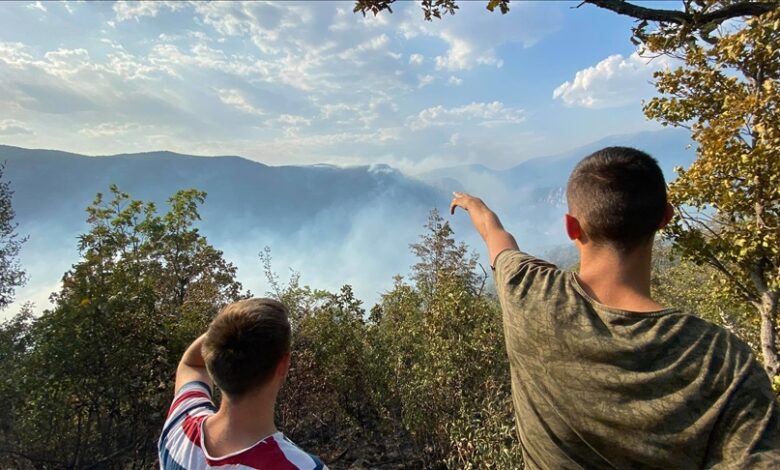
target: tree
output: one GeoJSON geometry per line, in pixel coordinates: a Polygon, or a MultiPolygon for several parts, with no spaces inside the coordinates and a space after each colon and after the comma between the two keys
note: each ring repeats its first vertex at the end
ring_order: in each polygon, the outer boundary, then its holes
{"type": "Polygon", "coordinates": [[[384,378],[391,399],[385,404],[414,440],[424,461],[432,468],[444,464],[450,468],[517,468],[521,461],[514,431],[507,358],[505,354],[500,309],[496,300],[483,294],[484,278],[475,274],[476,260],[464,244],[456,244],[449,224],[434,210],[430,214],[419,242],[410,246],[419,261],[412,267],[408,283],[398,276],[391,290],[383,295],[380,305],[372,313],[379,323],[375,347],[385,359],[384,378]]]}
{"type": "Polygon", "coordinates": [[[385,357],[375,353],[375,325],[368,321],[361,301],[354,296],[351,286],[345,285],[336,293],[300,285],[300,275],[293,271],[288,282],[282,283],[273,269],[270,248],[266,247],[259,255],[271,290],[266,294],[283,302],[290,313],[293,336],[290,372],[277,402],[276,417],[280,429],[297,442],[327,460],[358,461],[374,454],[385,455],[392,440],[381,434],[380,403],[389,397],[379,378],[385,368],[385,357]]]}
{"type": "Polygon", "coordinates": [[[4,174],[4,165],[0,165],[0,309],[4,308],[13,302],[15,290],[25,284],[27,277],[18,260],[18,256],[22,245],[28,238],[20,237],[16,232],[18,224],[14,223],[15,212],[12,206],[12,200],[13,192],[8,181],[2,181],[4,174]]]}
{"type": "Polygon", "coordinates": [[[695,314],[723,327],[743,339],[756,353],[760,356],[760,320],[755,314],[755,309],[730,291],[722,289],[719,273],[709,265],[698,265],[691,261],[681,257],[679,248],[674,248],[668,240],[658,240],[655,245],[653,254],[652,291],[653,298],[663,305],[672,305],[682,311],[695,314]],[[719,295],[712,295],[715,291],[719,295]]]}
{"type": "Polygon", "coordinates": [[[0,331],[14,340],[13,357],[17,364],[8,383],[12,385],[9,422],[12,437],[0,451],[0,466],[21,461],[40,468],[146,468],[156,459],[155,444],[170,401],[176,364],[187,344],[205,329],[209,321],[224,304],[241,297],[241,285],[235,281],[235,271],[192,225],[198,220],[197,206],[204,201],[205,193],[194,190],[179,191],[169,200],[170,210],[160,217],[154,204],[132,199],[112,185],[110,201],[99,194],[87,210],[90,229],[78,239],[81,258],[63,277],[62,289],[52,297],[56,307],[31,321],[23,315],[0,331]]]}
{"type": "Polygon", "coordinates": [[[714,294],[721,297],[737,296],[755,307],[761,322],[760,344],[765,369],[772,379],[780,373],[780,359],[777,346],[777,318],[780,311],[780,9],[746,20],[744,26],[734,31],[724,29],[708,36],[707,41],[693,41],[673,46],[662,32],[647,35],[645,45],[649,53],[673,53],[685,62],[679,69],[656,72],[656,86],[662,95],[644,104],[645,114],[663,124],[687,128],[697,144],[697,159],[687,170],[679,170],[678,178],[670,187],[670,199],[679,209],[679,215],[667,232],[685,258],[698,264],[710,266],[719,273],[719,285],[714,294]]]}
{"type": "Polygon", "coordinates": [[[419,242],[410,245],[411,251],[419,261],[412,267],[411,278],[425,298],[435,298],[437,288],[447,285],[454,285],[473,295],[477,287],[476,276],[473,270],[477,267],[476,255],[469,255],[467,248],[464,243],[457,244],[452,236],[453,232],[448,222],[446,223],[435,208],[430,213],[425,228],[427,232],[421,236],[419,242]]]}

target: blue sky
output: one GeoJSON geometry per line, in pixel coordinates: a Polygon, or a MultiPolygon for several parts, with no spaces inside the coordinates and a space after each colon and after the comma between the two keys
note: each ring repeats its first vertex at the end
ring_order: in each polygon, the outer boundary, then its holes
{"type": "Polygon", "coordinates": [[[629,39],[632,21],[589,5],[576,9],[577,2],[513,2],[508,16],[485,11],[485,1],[461,2],[461,11],[440,21],[425,22],[417,4],[405,1],[377,18],[352,13],[352,2],[317,2],[267,3],[165,3],[3,2],[0,6],[0,143],[37,148],[51,148],[96,155],[164,149],[200,155],[240,155],[270,164],[331,163],[341,165],[387,163],[412,173],[463,163],[482,163],[499,169],[532,157],[556,153],[611,135],[659,128],[642,115],[640,101],[652,96],[651,74],[668,61],[640,59],[629,39]]]}

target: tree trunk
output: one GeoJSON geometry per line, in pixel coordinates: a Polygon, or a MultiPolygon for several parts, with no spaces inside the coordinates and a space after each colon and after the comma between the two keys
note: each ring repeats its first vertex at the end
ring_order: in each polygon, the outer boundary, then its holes
{"type": "Polygon", "coordinates": [[[776,320],[780,306],[780,302],[778,302],[778,292],[774,292],[767,290],[761,293],[760,303],[757,304],[761,319],[761,326],[760,335],[761,349],[764,361],[764,367],[771,380],[780,373],[780,359],[778,352],[776,341],[777,337],[776,326],[776,320]]]}

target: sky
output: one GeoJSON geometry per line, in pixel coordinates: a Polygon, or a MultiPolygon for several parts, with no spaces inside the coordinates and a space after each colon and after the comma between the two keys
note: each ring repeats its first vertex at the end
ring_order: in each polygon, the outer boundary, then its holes
{"type": "Polygon", "coordinates": [[[342,165],[385,163],[412,174],[465,163],[478,163],[504,169],[532,157],[555,154],[609,136],[659,128],[642,116],[641,100],[653,96],[652,73],[668,62],[641,58],[629,40],[632,20],[587,4],[577,9],[578,2],[513,2],[507,16],[485,10],[486,1],[462,2],[456,15],[426,23],[416,2],[397,3],[393,14],[366,15],[352,13],[353,2],[268,2],[264,3],[139,2],[0,2],[0,143],[31,148],[48,148],[95,155],[164,150],[200,155],[238,155],[272,165],[328,163],[342,165]]]}

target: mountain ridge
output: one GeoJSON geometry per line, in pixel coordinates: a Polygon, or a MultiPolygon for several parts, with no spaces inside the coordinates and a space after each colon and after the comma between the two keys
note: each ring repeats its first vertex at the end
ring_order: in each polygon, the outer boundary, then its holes
{"type": "MultiPolygon", "coordinates": [[[[674,150],[690,142],[686,134],[669,132],[609,137],[562,154],[526,160],[506,170],[493,170],[479,163],[439,169],[426,176],[408,175],[385,163],[349,166],[325,164],[274,166],[239,156],[202,156],[163,151],[94,156],[49,149],[28,149],[0,144],[0,161],[6,160],[5,175],[15,193],[13,202],[20,233],[31,237],[22,249],[21,261],[32,277],[30,289],[20,291],[19,302],[31,299],[44,304],[65,270],[78,259],[76,237],[88,229],[85,210],[97,192],[105,193],[112,182],[136,199],[155,202],[163,212],[168,198],[179,189],[196,188],[208,194],[200,210],[199,229],[239,267],[240,279],[255,292],[263,282],[256,255],[265,246],[270,246],[280,266],[302,272],[307,283],[337,290],[345,282],[353,285],[360,298],[372,299],[389,286],[393,275],[406,272],[413,261],[407,247],[417,239],[432,207],[445,214],[452,190],[469,191],[481,197],[500,214],[505,225],[531,253],[566,242],[559,222],[566,209],[563,189],[572,167],[591,148],[613,143],[626,143],[669,155],[663,165],[691,161],[693,153],[674,150]]],[[[467,217],[447,217],[458,237],[482,253],[481,241],[469,226],[467,217]]]]}

